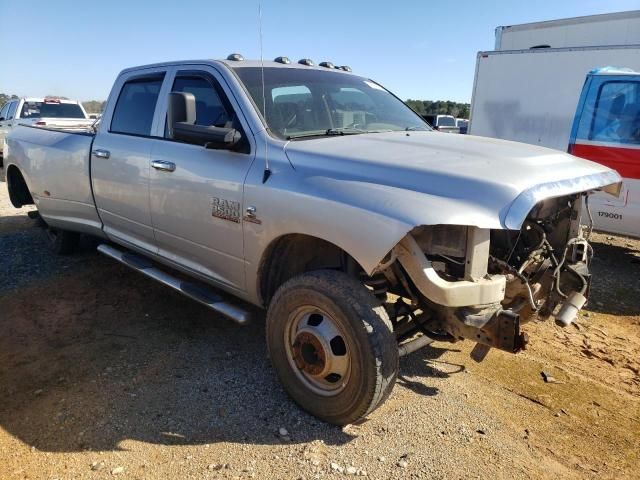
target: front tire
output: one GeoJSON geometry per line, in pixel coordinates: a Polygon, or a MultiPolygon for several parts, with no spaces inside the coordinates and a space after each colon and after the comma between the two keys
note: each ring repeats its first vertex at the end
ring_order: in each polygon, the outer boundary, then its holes
{"type": "Polygon", "coordinates": [[[358,281],[341,272],[328,270],[306,273],[293,278],[280,287],[271,301],[267,316],[267,343],[272,363],[286,391],[304,409],[315,416],[332,424],[345,425],[363,418],[384,402],[392,390],[398,373],[398,352],[397,343],[390,321],[384,308],[370,291],[358,281]]]}

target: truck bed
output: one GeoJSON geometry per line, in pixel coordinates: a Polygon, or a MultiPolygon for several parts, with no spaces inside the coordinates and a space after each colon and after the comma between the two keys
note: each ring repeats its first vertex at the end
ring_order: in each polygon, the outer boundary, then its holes
{"type": "Polygon", "coordinates": [[[19,119],[18,118],[17,125],[28,126],[73,132],[84,132],[89,133],[93,132],[93,124],[97,121],[93,119],[59,118],[55,117],[37,117],[39,118],[19,119]]]}
{"type": "Polygon", "coordinates": [[[68,225],[69,219],[74,218],[73,226],[77,231],[80,217],[88,226],[87,233],[91,233],[94,227],[101,228],[101,223],[94,204],[90,179],[90,155],[94,134],[88,131],[69,131],[57,128],[35,127],[20,125],[13,129],[7,138],[8,153],[4,164],[19,164],[35,203],[38,207],[45,206],[42,210],[48,212],[44,217],[49,224],[63,228],[68,225]]]}

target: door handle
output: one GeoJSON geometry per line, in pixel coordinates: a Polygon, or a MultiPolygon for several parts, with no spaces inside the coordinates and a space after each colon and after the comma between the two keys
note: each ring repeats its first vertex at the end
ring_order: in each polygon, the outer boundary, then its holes
{"type": "Polygon", "coordinates": [[[96,149],[92,151],[93,156],[100,158],[108,159],[110,157],[110,153],[108,150],[100,149],[96,149]]]}
{"type": "Polygon", "coordinates": [[[156,169],[159,170],[171,172],[175,171],[176,167],[175,163],[167,161],[161,160],[154,160],[151,162],[151,166],[156,169]]]}

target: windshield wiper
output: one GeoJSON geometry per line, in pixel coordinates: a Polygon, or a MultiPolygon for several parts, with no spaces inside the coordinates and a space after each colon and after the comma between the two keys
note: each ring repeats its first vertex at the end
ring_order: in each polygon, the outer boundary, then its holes
{"type": "Polygon", "coordinates": [[[417,125],[415,126],[410,126],[405,128],[405,131],[428,131],[429,129],[423,126],[417,125]]]}
{"type": "Polygon", "coordinates": [[[345,127],[341,128],[333,128],[327,129],[325,133],[327,136],[334,135],[348,135],[364,133],[368,133],[368,131],[361,129],[349,127],[345,127]]]}
{"type": "Polygon", "coordinates": [[[355,128],[343,127],[345,128],[330,128],[326,130],[321,131],[317,131],[295,134],[287,136],[287,140],[291,140],[300,138],[317,137],[329,136],[342,135],[350,135],[355,134],[366,133],[369,131],[355,128]]]}

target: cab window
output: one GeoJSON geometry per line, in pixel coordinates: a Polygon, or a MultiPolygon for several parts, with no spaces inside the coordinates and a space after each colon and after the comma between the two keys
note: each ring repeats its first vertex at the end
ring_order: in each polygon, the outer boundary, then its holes
{"type": "Polygon", "coordinates": [[[145,77],[133,79],[125,83],[122,88],[113,113],[110,130],[113,133],[117,133],[141,136],[150,136],[156,106],[158,97],[163,80],[163,76],[154,75],[150,77],[145,77]]]}
{"type": "Polygon", "coordinates": [[[9,107],[6,118],[7,120],[15,118],[15,114],[19,101],[12,101],[14,102],[10,102],[9,107]]]}
{"type": "Polygon", "coordinates": [[[594,112],[589,139],[596,141],[630,144],[640,144],[640,82],[622,81],[610,81],[602,84],[599,89],[594,107],[594,112]]]}
{"type": "Polygon", "coordinates": [[[8,110],[9,108],[10,102],[8,102],[4,104],[0,111],[0,119],[6,119],[8,110]]]}
{"type": "MultiPolygon", "coordinates": [[[[242,134],[242,141],[233,149],[237,153],[250,153],[251,149],[238,117],[235,113],[231,104],[218,81],[207,72],[195,70],[186,70],[177,72],[171,91],[189,93],[193,94],[196,104],[196,116],[195,125],[225,128],[234,128],[242,134]]],[[[165,138],[169,139],[168,126],[165,116],[165,138]]],[[[202,143],[193,143],[198,145],[202,143]]]]}
{"type": "Polygon", "coordinates": [[[223,95],[219,86],[211,79],[198,75],[179,75],[175,80],[172,89],[173,92],[184,92],[193,94],[196,102],[196,119],[195,124],[205,126],[230,127],[233,121],[230,107],[223,100],[223,95]]]}

